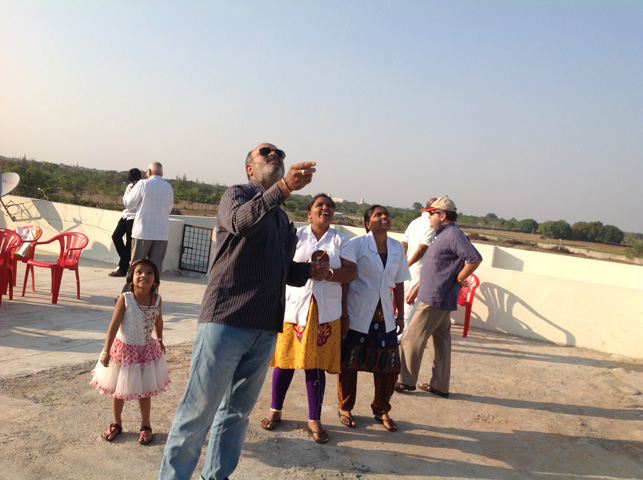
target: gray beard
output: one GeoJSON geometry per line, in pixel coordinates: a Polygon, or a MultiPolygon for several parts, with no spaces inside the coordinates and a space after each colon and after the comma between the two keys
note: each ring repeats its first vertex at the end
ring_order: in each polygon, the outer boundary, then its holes
{"type": "Polygon", "coordinates": [[[259,172],[254,171],[259,175],[254,176],[256,180],[267,188],[268,188],[278,182],[284,175],[284,169],[282,166],[275,164],[268,164],[265,168],[261,168],[259,172]]]}

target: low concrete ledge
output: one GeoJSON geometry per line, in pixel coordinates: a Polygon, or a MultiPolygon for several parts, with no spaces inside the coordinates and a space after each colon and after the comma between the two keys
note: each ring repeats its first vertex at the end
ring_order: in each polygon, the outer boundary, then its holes
{"type": "MultiPolygon", "coordinates": [[[[530,338],[561,345],[580,347],[643,360],[643,278],[643,266],[622,264],[485,245],[476,245],[485,259],[477,274],[481,281],[474,300],[471,321],[472,327],[530,338]]],[[[117,264],[118,258],[111,239],[112,232],[120,217],[119,212],[8,195],[3,197],[16,221],[4,213],[0,218],[0,225],[10,228],[35,224],[43,227],[43,239],[65,231],[80,231],[90,237],[90,243],[83,253],[83,258],[113,265],[117,264]]],[[[171,216],[168,249],[163,270],[178,270],[184,224],[216,229],[216,217],[201,217],[171,216]]],[[[336,226],[338,230],[350,237],[363,234],[363,228],[336,226]]],[[[462,312],[455,312],[452,318],[457,324],[462,324],[462,312]]],[[[214,238],[212,238],[211,263],[214,257],[214,238]]],[[[392,233],[392,237],[400,240],[403,235],[392,233]]]]}

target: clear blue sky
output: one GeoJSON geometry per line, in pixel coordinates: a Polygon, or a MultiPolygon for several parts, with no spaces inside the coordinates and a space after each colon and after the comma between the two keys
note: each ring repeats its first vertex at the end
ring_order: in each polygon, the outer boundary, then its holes
{"type": "Polygon", "coordinates": [[[185,174],[189,179],[229,185],[246,181],[243,166],[246,152],[262,141],[272,142],[287,152],[287,163],[309,160],[318,162],[318,172],[304,194],[327,192],[336,197],[404,207],[447,193],[464,214],[483,215],[492,212],[503,218],[604,222],[628,231],[643,232],[643,1],[518,1],[376,1],[126,1],[0,0],[0,155],[95,168],[124,170],[158,160],[164,164],[166,178],[185,174]]]}

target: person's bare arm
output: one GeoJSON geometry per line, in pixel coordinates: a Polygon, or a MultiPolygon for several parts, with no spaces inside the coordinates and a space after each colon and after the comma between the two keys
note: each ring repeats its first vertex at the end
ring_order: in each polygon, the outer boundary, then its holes
{"type": "Polygon", "coordinates": [[[285,199],[294,191],[302,189],[312,181],[313,173],[317,170],[314,168],[317,162],[302,162],[291,165],[286,176],[277,183],[277,186],[285,199]]]}
{"type": "Polygon", "coordinates": [[[469,264],[465,264],[463,268],[458,275],[456,279],[456,282],[464,287],[466,278],[473,273],[479,266],[482,262],[482,260],[478,260],[469,264]]]}
{"type": "Polygon", "coordinates": [[[410,267],[411,266],[421,258],[422,258],[428,249],[428,245],[420,244],[411,257],[408,261],[408,266],[410,267]]]}
{"type": "Polygon", "coordinates": [[[343,258],[340,258],[341,264],[341,268],[337,269],[333,269],[332,274],[329,270],[326,280],[341,283],[349,283],[357,278],[357,267],[355,263],[347,260],[343,258]]]}
{"type": "Polygon", "coordinates": [[[349,286],[348,284],[342,284],[342,296],[341,301],[342,305],[341,326],[341,331],[343,335],[348,332],[350,325],[350,320],[348,315],[347,304],[347,298],[349,286]]]}
{"type": "Polygon", "coordinates": [[[414,304],[417,297],[417,295],[419,288],[419,281],[411,290],[407,295],[405,300],[407,304],[412,305],[414,304]]]}
{"type": "Polygon", "coordinates": [[[397,334],[400,335],[404,329],[404,283],[400,282],[395,285],[394,290],[394,295],[395,303],[397,308],[396,319],[397,334]]]}
{"type": "Polygon", "coordinates": [[[110,359],[110,355],[109,353],[113,342],[120,326],[125,310],[125,303],[124,296],[122,293],[118,299],[113,314],[112,319],[109,325],[103,350],[100,357],[100,362],[104,367],[108,367],[110,359]]]}
{"type": "Polygon", "coordinates": [[[159,298],[159,314],[156,321],[155,326],[156,337],[159,341],[162,352],[165,354],[166,349],[163,340],[163,325],[162,308],[161,310],[162,304],[162,299],[159,298]]]}

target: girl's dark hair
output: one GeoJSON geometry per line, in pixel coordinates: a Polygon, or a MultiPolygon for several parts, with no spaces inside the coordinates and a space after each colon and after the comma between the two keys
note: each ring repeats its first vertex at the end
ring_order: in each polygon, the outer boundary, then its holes
{"type": "Polygon", "coordinates": [[[367,233],[371,232],[370,231],[366,224],[366,223],[370,221],[370,219],[376,208],[381,208],[387,211],[388,213],[388,211],[385,206],[380,205],[376,204],[374,205],[373,205],[367,209],[364,215],[364,226],[367,233]]]}
{"type": "Polygon", "coordinates": [[[336,209],[335,203],[329,195],[322,193],[318,193],[320,194],[317,194],[313,197],[310,200],[307,207],[307,212],[310,212],[314,203],[318,198],[322,197],[328,199],[331,204],[334,210],[335,209],[336,209]]]}
{"type": "Polygon", "coordinates": [[[126,277],[126,283],[129,287],[129,291],[133,291],[133,277],[135,268],[141,265],[147,265],[151,267],[153,271],[154,275],[154,281],[155,285],[152,287],[151,292],[155,293],[160,285],[160,278],[157,266],[153,262],[148,259],[143,259],[139,260],[136,260],[132,262],[128,270],[126,277]]]}
{"type": "Polygon", "coordinates": [[[137,168],[133,168],[128,171],[128,179],[129,183],[134,183],[140,180],[142,177],[141,171],[137,168]]]}

